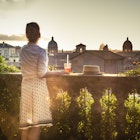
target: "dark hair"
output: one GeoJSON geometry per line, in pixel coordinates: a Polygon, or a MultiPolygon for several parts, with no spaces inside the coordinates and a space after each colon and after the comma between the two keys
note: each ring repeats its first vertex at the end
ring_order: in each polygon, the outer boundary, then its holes
{"type": "Polygon", "coordinates": [[[27,23],[26,28],[26,37],[28,38],[29,42],[36,43],[37,41],[40,37],[40,29],[38,24],[34,22],[29,22],[31,23],[27,23]]]}

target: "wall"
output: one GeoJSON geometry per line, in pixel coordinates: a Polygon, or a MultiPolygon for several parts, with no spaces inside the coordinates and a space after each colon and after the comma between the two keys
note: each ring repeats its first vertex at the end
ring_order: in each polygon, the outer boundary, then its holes
{"type": "Polygon", "coordinates": [[[72,64],[72,71],[75,72],[82,72],[83,68],[83,65],[99,65],[100,66],[100,70],[103,71],[104,69],[104,60],[99,57],[98,57],[94,55],[90,55],[92,54],[86,52],[84,53],[83,53],[79,55],[71,60],[72,64]]]}
{"type": "Polygon", "coordinates": [[[124,101],[128,96],[128,92],[129,94],[133,89],[137,89],[137,90],[140,94],[140,77],[126,77],[108,76],[96,76],[76,75],[64,75],[62,76],[51,76],[47,77],[47,82],[51,96],[53,96],[57,93],[57,89],[62,89],[67,91],[74,97],[78,95],[81,88],[87,87],[87,88],[92,94],[95,99],[96,107],[97,107],[96,110],[100,111],[99,108],[99,100],[101,97],[104,90],[104,89],[109,88],[111,88],[113,93],[115,94],[119,102],[119,106],[121,107],[121,106],[124,101]]]}
{"type": "MultiPolygon", "coordinates": [[[[96,101],[98,105],[98,101],[102,95],[103,91],[107,88],[111,88],[113,93],[116,95],[120,103],[122,103],[124,99],[126,99],[128,95],[128,93],[132,91],[132,89],[137,89],[137,90],[140,94],[140,77],[128,77],[108,76],[99,76],[85,75],[79,74],[81,75],[72,74],[74,75],[60,75],[62,76],[55,75],[47,76],[46,79],[47,84],[50,92],[50,96],[55,96],[58,90],[58,89],[62,89],[68,91],[73,97],[78,96],[80,89],[86,87],[93,95],[93,96],[96,100],[96,101]]],[[[21,78],[22,80],[21,74],[0,74],[0,81],[1,89],[3,84],[8,87],[11,92],[14,93],[16,93],[13,91],[20,88],[21,78]]]]}
{"type": "MultiPolygon", "coordinates": [[[[111,88],[113,93],[116,95],[118,102],[117,112],[117,116],[119,117],[117,120],[118,127],[121,135],[121,128],[123,128],[125,123],[125,115],[124,100],[128,97],[128,93],[132,91],[132,89],[137,89],[138,93],[140,93],[140,77],[131,77],[101,76],[79,75],[73,74],[75,75],[67,75],[57,76],[55,75],[46,77],[46,81],[49,89],[51,99],[55,99],[54,98],[58,92],[59,89],[62,89],[70,94],[73,99],[77,97],[80,93],[80,89],[83,88],[87,87],[88,91],[92,94],[95,102],[93,108],[96,118],[100,117],[101,108],[100,105],[99,101],[102,96],[103,91],[107,88],[111,88]]],[[[1,121],[0,125],[1,131],[2,129],[3,134],[9,138],[9,140],[16,140],[21,137],[18,131],[19,108],[20,90],[21,81],[22,79],[21,74],[0,74],[0,104],[7,106],[6,107],[6,111],[4,110],[0,110],[0,119],[5,121],[1,121]]],[[[1,108],[4,106],[0,106],[1,108]]]]}

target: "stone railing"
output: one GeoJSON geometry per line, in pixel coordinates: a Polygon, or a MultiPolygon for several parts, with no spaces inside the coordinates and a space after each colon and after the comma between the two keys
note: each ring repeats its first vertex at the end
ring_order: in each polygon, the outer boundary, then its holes
{"type": "MultiPolygon", "coordinates": [[[[95,102],[94,105],[94,109],[96,113],[97,114],[101,112],[101,108],[99,102],[99,101],[102,96],[103,91],[108,88],[111,88],[112,92],[113,93],[114,93],[118,101],[118,105],[117,112],[119,117],[120,117],[117,122],[121,124],[124,119],[125,110],[123,106],[124,102],[124,100],[128,97],[128,93],[129,93],[134,89],[136,89],[140,94],[140,77],[135,77],[105,76],[102,75],[98,76],[71,74],[69,75],[60,75],[62,76],[54,75],[48,76],[46,77],[46,81],[50,93],[50,97],[53,99],[56,95],[59,89],[63,89],[63,90],[68,92],[72,98],[76,98],[79,94],[81,88],[85,88],[85,86],[88,90],[93,96],[95,102]]],[[[4,105],[8,106],[7,107],[7,112],[4,111],[6,110],[1,110],[0,115],[0,128],[4,135],[11,135],[11,140],[12,140],[12,136],[18,136],[18,120],[19,108],[20,90],[20,86],[22,78],[21,74],[0,74],[0,92],[1,100],[0,98],[1,105],[0,107],[3,108],[3,103],[2,103],[4,100],[4,105]],[[7,94],[11,93],[9,97],[7,97],[6,92],[7,94]],[[5,98],[7,98],[7,102],[5,102],[5,98]],[[3,126],[7,126],[7,128],[3,128],[3,126]],[[16,122],[16,126],[15,126],[15,122],[16,122]],[[10,116],[12,117],[7,117],[10,116]]]]}

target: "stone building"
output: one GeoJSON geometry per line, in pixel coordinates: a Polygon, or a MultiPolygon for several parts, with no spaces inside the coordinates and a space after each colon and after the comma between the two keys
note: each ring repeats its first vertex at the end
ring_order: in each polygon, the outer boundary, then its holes
{"type": "Polygon", "coordinates": [[[52,39],[48,44],[48,52],[49,54],[54,53],[52,54],[57,53],[58,53],[58,46],[56,41],[55,43],[53,36],[52,39]]]}
{"type": "Polygon", "coordinates": [[[5,60],[8,65],[14,65],[18,67],[19,67],[19,53],[20,47],[15,47],[4,42],[2,43],[0,43],[0,56],[4,57],[5,60]]]}
{"type": "Polygon", "coordinates": [[[76,46],[76,52],[78,53],[86,51],[86,45],[85,45],[81,43],[77,45],[76,46]]]}
{"type": "Polygon", "coordinates": [[[133,45],[131,41],[130,42],[127,36],[127,40],[123,43],[122,49],[123,50],[116,53],[124,57],[125,58],[124,61],[124,71],[136,68],[136,66],[137,68],[139,63],[140,65],[140,51],[134,51],[133,49],[133,45]]]}
{"type": "Polygon", "coordinates": [[[57,44],[54,40],[53,37],[52,39],[48,44],[49,63],[49,65],[55,65],[57,69],[64,69],[64,63],[66,63],[67,55],[68,53],[70,60],[70,61],[72,64],[72,71],[77,73],[82,72],[83,68],[83,65],[96,65],[100,66],[101,71],[107,73],[113,73],[123,72],[123,63],[124,57],[119,55],[119,54],[114,53],[108,50],[108,46],[106,44],[103,49],[104,50],[86,50],[86,45],[85,45],[81,43],[77,45],[76,46],[76,50],[73,52],[58,52],[58,48],[57,44]]]}
{"type": "Polygon", "coordinates": [[[121,56],[110,51],[103,50],[105,51],[99,50],[88,50],[84,52],[79,54],[71,59],[72,64],[72,68],[73,72],[82,72],[83,68],[83,65],[96,65],[100,66],[100,69],[102,72],[114,74],[119,72],[123,72],[123,63],[124,57],[121,56]]]}
{"type": "Polygon", "coordinates": [[[6,59],[4,60],[9,60],[10,57],[14,55],[15,55],[16,51],[15,53],[15,48],[11,45],[8,44],[4,42],[2,43],[0,43],[0,56],[2,56],[6,59]]]}
{"type": "Polygon", "coordinates": [[[133,47],[131,41],[130,42],[127,36],[127,40],[123,43],[123,52],[129,52],[133,51],[133,47]]]}

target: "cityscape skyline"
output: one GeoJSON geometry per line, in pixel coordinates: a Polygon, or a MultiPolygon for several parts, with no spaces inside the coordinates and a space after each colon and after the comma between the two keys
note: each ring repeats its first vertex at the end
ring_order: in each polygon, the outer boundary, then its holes
{"type": "Polygon", "coordinates": [[[139,28],[140,20],[139,16],[140,10],[139,8],[140,2],[139,0],[103,0],[73,0],[69,1],[61,0],[60,1],[54,0],[39,0],[41,1],[33,0],[0,0],[0,42],[4,42],[9,43],[9,39],[13,46],[13,44],[21,45],[26,44],[25,33],[25,29],[26,23],[33,21],[37,22],[40,26],[42,37],[39,43],[40,47],[46,48],[53,35],[54,39],[58,44],[59,49],[67,50],[71,50],[75,49],[75,46],[81,43],[87,46],[87,50],[98,50],[101,44],[103,43],[113,50],[122,50],[122,46],[127,37],[129,38],[133,45],[133,50],[139,50],[140,46],[139,47],[140,42],[139,38],[140,34],[140,26],[139,28]]]}

